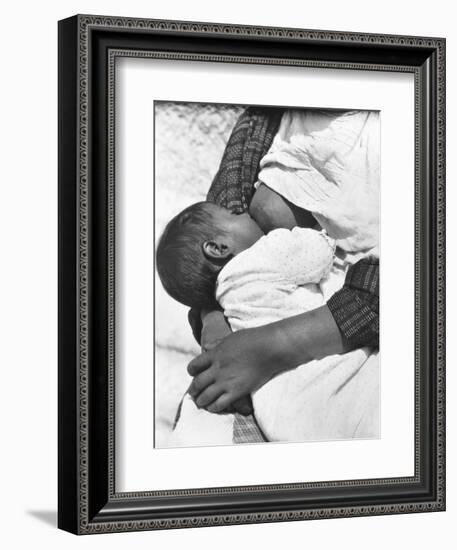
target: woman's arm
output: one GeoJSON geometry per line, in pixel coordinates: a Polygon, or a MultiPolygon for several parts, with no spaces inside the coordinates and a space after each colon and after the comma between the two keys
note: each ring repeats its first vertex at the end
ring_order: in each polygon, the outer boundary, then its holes
{"type": "Polygon", "coordinates": [[[252,393],[279,373],[296,367],[311,360],[345,352],[363,346],[378,347],[379,319],[379,261],[375,258],[367,258],[350,267],[346,279],[345,286],[330,299],[328,304],[317,309],[264,326],[233,333],[223,340],[212,350],[199,356],[189,364],[188,371],[194,378],[189,390],[199,406],[207,408],[210,412],[220,412],[242,396],[252,393]]]}
{"type": "Polygon", "coordinates": [[[210,412],[221,412],[240,398],[255,391],[279,373],[296,367],[311,360],[334,354],[343,353],[346,349],[342,336],[328,307],[324,306],[315,310],[260,327],[239,331],[228,336],[209,352],[204,353],[192,361],[188,367],[189,374],[195,377],[188,391],[195,398],[198,406],[207,408],[210,412]]]}

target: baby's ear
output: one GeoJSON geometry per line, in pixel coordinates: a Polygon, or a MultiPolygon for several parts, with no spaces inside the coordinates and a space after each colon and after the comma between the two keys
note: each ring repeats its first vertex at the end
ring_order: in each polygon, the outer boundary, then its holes
{"type": "Polygon", "coordinates": [[[224,243],[212,240],[210,241],[205,241],[202,246],[203,254],[204,252],[205,257],[211,260],[224,260],[231,256],[231,252],[228,246],[224,243]]]}

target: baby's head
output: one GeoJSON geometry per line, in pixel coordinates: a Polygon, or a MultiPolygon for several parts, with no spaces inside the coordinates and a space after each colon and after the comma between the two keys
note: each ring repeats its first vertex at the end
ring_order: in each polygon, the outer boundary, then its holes
{"type": "Polygon", "coordinates": [[[218,274],[221,269],[232,257],[253,245],[264,234],[256,223],[247,213],[237,215],[224,208],[208,202],[200,202],[188,207],[169,222],[159,241],[156,254],[158,274],[166,291],[175,299],[185,305],[199,309],[213,307],[215,303],[215,287],[218,274]]]}

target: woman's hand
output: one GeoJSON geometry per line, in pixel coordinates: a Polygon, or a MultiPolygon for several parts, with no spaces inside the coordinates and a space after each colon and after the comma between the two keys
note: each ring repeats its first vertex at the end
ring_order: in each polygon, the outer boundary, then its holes
{"type": "Polygon", "coordinates": [[[303,363],[329,355],[343,353],[346,348],[337,325],[327,306],[323,306],[314,310],[267,325],[230,334],[209,351],[205,352],[189,363],[188,372],[194,379],[189,388],[189,393],[195,400],[197,406],[205,408],[211,412],[224,412],[239,399],[250,394],[258,389],[273,377],[281,372],[292,369],[303,363]]]}
{"type": "MultiPolygon", "coordinates": [[[[202,323],[201,340],[201,345],[204,352],[212,350],[219,342],[232,333],[230,326],[221,310],[213,310],[209,311],[203,311],[201,314],[202,323]]],[[[250,396],[248,395],[237,400],[229,407],[224,412],[236,413],[236,412],[246,416],[253,413],[252,402],[250,396]]]]}
{"type": "Polygon", "coordinates": [[[263,327],[239,331],[228,336],[211,350],[194,359],[188,366],[188,373],[195,378],[189,388],[189,393],[195,400],[197,406],[205,408],[211,412],[221,412],[226,410],[233,404],[241,398],[247,396],[267,382],[272,376],[286,369],[285,364],[277,354],[278,348],[276,330],[271,325],[263,327]]]}

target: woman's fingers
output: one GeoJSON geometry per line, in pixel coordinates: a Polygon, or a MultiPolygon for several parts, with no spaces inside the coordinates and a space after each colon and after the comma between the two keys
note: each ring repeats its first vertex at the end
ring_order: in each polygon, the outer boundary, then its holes
{"type": "Polygon", "coordinates": [[[211,365],[212,361],[212,354],[209,350],[209,352],[205,352],[193,359],[188,365],[187,370],[190,375],[194,376],[207,369],[211,365]]]}
{"type": "Polygon", "coordinates": [[[219,387],[215,385],[209,386],[203,391],[199,394],[195,402],[199,408],[204,408],[214,402],[224,391],[224,390],[219,387]]]}
{"type": "Polygon", "coordinates": [[[220,396],[212,403],[206,407],[206,410],[213,413],[219,413],[224,411],[230,406],[233,401],[233,399],[230,394],[225,393],[220,396]]]}
{"type": "Polygon", "coordinates": [[[209,368],[195,377],[190,385],[188,389],[188,393],[194,398],[200,394],[204,389],[214,381],[214,377],[213,373],[209,368]]]}

